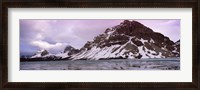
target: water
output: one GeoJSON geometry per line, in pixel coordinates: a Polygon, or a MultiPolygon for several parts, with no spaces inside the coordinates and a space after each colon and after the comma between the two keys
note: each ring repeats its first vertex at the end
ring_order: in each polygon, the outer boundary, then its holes
{"type": "Polygon", "coordinates": [[[130,60],[124,59],[100,60],[96,60],[98,61],[90,60],[85,60],[65,61],[38,61],[24,62],[20,62],[20,70],[180,70],[180,62],[179,58],[171,58],[169,59],[146,59],[130,60]]]}

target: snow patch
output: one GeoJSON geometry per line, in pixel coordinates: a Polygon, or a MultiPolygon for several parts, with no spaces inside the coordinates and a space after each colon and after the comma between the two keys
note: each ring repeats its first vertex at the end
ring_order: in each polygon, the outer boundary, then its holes
{"type": "Polygon", "coordinates": [[[148,40],[144,40],[142,37],[140,40],[143,44],[146,42],[148,42],[148,40]]]}

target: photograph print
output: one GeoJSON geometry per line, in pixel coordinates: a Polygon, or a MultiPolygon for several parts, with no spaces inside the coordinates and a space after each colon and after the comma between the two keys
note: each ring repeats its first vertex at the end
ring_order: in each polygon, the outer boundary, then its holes
{"type": "Polygon", "coordinates": [[[116,19],[19,19],[20,27],[20,70],[180,70],[180,20],[178,19],[126,19],[128,20],[116,19]]]}

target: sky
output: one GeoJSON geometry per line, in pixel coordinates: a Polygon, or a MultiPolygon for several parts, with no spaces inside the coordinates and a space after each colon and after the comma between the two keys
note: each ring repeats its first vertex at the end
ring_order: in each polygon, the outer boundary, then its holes
{"type": "MultiPolygon", "coordinates": [[[[56,53],[63,52],[64,48],[68,45],[70,45],[77,49],[79,49],[84,46],[84,45],[87,41],[91,41],[96,36],[103,33],[106,29],[120,24],[123,20],[71,20],[66,20],[68,19],[58,20],[54,19],[48,20],[22,19],[18,22],[20,22],[20,54],[26,55],[30,55],[38,51],[38,50],[45,49],[49,51],[51,53],[56,53]]],[[[175,42],[180,39],[180,20],[167,19],[161,20],[152,20],[148,19],[150,20],[134,20],[141,23],[150,28],[154,31],[159,32],[168,37],[173,41],[175,42]]]]}

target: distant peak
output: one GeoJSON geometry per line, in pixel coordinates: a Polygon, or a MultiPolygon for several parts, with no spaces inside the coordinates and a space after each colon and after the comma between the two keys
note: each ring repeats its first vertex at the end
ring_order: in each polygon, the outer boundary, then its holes
{"type": "Polygon", "coordinates": [[[65,53],[68,51],[75,49],[75,48],[69,45],[67,45],[64,50],[64,54],[65,53]]]}
{"type": "Polygon", "coordinates": [[[35,58],[44,56],[49,54],[49,52],[47,51],[48,50],[42,49],[38,51],[30,58],[35,58]]]}
{"type": "Polygon", "coordinates": [[[122,25],[127,25],[132,26],[143,27],[144,25],[137,21],[133,20],[132,21],[128,20],[124,20],[124,21],[119,24],[122,25]]]}

